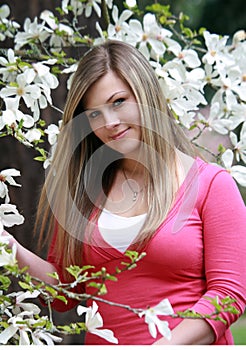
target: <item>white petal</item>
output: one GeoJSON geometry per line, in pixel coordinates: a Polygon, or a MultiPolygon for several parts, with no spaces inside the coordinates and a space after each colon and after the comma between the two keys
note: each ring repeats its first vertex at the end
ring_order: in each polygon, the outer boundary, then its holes
{"type": "Polygon", "coordinates": [[[169,340],[171,340],[171,332],[169,328],[169,325],[167,321],[163,321],[159,320],[159,322],[157,324],[158,331],[166,338],[169,340]]]}
{"type": "Polygon", "coordinates": [[[99,18],[101,17],[101,9],[99,5],[95,2],[93,2],[93,7],[96,13],[99,18]]]}
{"type": "Polygon", "coordinates": [[[85,313],[90,309],[84,306],[80,305],[77,307],[77,313],[80,317],[83,313],[85,313]]]}
{"type": "Polygon", "coordinates": [[[130,18],[133,12],[129,10],[124,10],[120,16],[119,20],[119,24],[121,24],[126,21],[130,18]]]}
{"type": "Polygon", "coordinates": [[[131,31],[135,33],[136,34],[137,34],[142,37],[143,33],[142,25],[141,25],[140,21],[133,19],[129,21],[129,23],[131,31]]]}
{"type": "Polygon", "coordinates": [[[116,344],[118,344],[118,339],[116,338],[111,330],[105,329],[100,330],[96,329],[91,332],[89,332],[103,338],[109,342],[116,344]]]}
{"type": "Polygon", "coordinates": [[[116,5],[113,6],[112,17],[113,18],[115,25],[118,21],[118,15],[119,11],[116,5]]]}
{"type": "Polygon", "coordinates": [[[29,311],[33,313],[34,314],[38,315],[40,313],[41,309],[36,305],[32,303],[18,303],[18,307],[19,306],[25,311],[29,311]]]}
{"type": "Polygon", "coordinates": [[[30,343],[28,335],[26,331],[22,330],[20,330],[20,340],[19,345],[30,345],[30,343]]]}
{"type": "Polygon", "coordinates": [[[233,160],[233,151],[229,149],[227,149],[222,155],[222,157],[221,157],[225,167],[228,169],[231,168],[233,160]]]}
{"type": "Polygon", "coordinates": [[[1,172],[2,175],[7,177],[8,176],[20,176],[20,171],[15,169],[16,168],[8,168],[10,169],[6,169],[2,171],[1,172]]]}
{"type": "MultiPolygon", "coordinates": [[[[54,336],[53,336],[50,334],[42,332],[38,332],[40,333],[37,335],[40,339],[43,339],[46,343],[48,345],[54,345],[54,341],[57,342],[61,342],[62,340],[62,338],[54,336]]],[[[42,345],[44,344],[42,343],[41,343],[42,345]]]]}
{"type": "Polygon", "coordinates": [[[154,307],[153,308],[157,316],[158,315],[172,315],[174,312],[172,307],[171,304],[168,299],[163,299],[159,304],[154,307]]]}
{"type": "Polygon", "coordinates": [[[96,302],[94,301],[93,300],[92,307],[92,317],[95,315],[98,309],[98,306],[96,302]]]}
{"type": "Polygon", "coordinates": [[[157,55],[161,55],[165,52],[165,48],[164,44],[160,41],[152,39],[149,39],[148,41],[150,44],[153,50],[154,50],[157,55]]]}
{"type": "Polygon", "coordinates": [[[231,132],[230,132],[229,136],[232,144],[234,145],[232,146],[236,146],[237,142],[238,142],[237,139],[237,135],[235,133],[231,132]]]}
{"type": "Polygon", "coordinates": [[[232,167],[230,172],[234,179],[242,186],[246,187],[246,166],[236,165],[232,167]]]}
{"type": "Polygon", "coordinates": [[[39,296],[40,292],[37,290],[36,290],[32,292],[29,291],[25,292],[20,292],[16,299],[16,302],[19,303],[28,298],[36,298],[39,296]]]}
{"type": "Polygon", "coordinates": [[[17,328],[16,328],[12,325],[9,326],[9,327],[4,330],[4,331],[0,333],[0,344],[7,344],[8,340],[14,336],[17,330],[17,328]]]}
{"type": "Polygon", "coordinates": [[[156,327],[154,322],[152,322],[148,323],[148,325],[149,331],[152,337],[155,338],[156,338],[157,334],[157,332],[156,327]]]}
{"type": "Polygon", "coordinates": [[[101,313],[97,313],[93,316],[92,316],[89,311],[86,315],[86,325],[89,331],[93,331],[94,329],[99,328],[103,326],[103,320],[100,314],[101,313]]]}

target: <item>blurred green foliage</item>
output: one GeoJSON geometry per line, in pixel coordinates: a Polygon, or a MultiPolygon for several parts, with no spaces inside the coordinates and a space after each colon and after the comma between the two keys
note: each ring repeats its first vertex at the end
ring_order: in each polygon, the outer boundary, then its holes
{"type": "MultiPolygon", "coordinates": [[[[197,29],[200,27],[204,27],[211,32],[226,35],[230,35],[240,29],[246,29],[246,0],[161,0],[157,1],[143,0],[138,0],[138,5],[141,10],[144,10],[146,6],[154,3],[158,3],[162,5],[170,5],[170,9],[173,14],[177,15],[181,12],[189,16],[189,20],[186,25],[193,29],[197,29]]],[[[123,2],[119,0],[115,2],[119,8],[123,9],[123,2]]]]}

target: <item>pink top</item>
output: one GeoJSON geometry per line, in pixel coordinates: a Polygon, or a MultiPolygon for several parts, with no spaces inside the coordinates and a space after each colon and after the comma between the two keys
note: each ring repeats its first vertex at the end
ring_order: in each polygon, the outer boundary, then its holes
{"type": "MultiPolygon", "coordinates": [[[[240,194],[234,181],[228,173],[220,167],[208,164],[197,158],[178,192],[175,202],[166,219],[143,250],[147,255],[138,263],[136,268],[119,274],[117,282],[107,281],[108,293],[102,298],[112,301],[128,305],[132,307],[145,309],[149,306],[156,306],[163,298],[168,298],[175,311],[181,311],[191,308],[199,313],[208,314],[215,310],[205,296],[223,298],[228,295],[237,300],[235,304],[240,313],[244,313],[246,289],[246,265],[245,261],[246,251],[246,210],[240,194]]],[[[121,344],[132,345],[151,344],[163,336],[159,333],[156,339],[152,338],[144,319],[124,309],[97,302],[104,321],[103,328],[111,329],[121,344]]],[[[94,233],[90,244],[84,244],[83,265],[94,265],[97,271],[104,267],[110,272],[114,272],[116,267],[121,267],[121,261],[128,261],[123,254],[104,241],[97,228],[94,233]]],[[[229,327],[240,316],[226,313],[222,317],[227,321],[226,325],[220,321],[214,321],[208,320],[215,333],[216,339],[214,344],[233,344],[233,339],[229,327]]],[[[95,335],[86,333],[86,344],[110,345],[107,341],[95,335]]],[[[56,265],[58,273],[63,273],[55,261],[55,238],[49,252],[48,260],[56,265]]],[[[183,320],[170,317],[163,317],[172,329],[183,320]]],[[[71,300],[68,306],[55,301],[56,309],[62,311],[77,304],[71,300]]],[[[93,288],[87,288],[85,292],[92,293],[93,288]]],[[[90,300],[87,305],[92,305],[90,300]]]]}

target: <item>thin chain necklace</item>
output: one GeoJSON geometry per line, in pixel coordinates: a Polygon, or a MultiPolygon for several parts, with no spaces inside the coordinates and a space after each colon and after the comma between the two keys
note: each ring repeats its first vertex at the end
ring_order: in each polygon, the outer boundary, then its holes
{"type": "Polygon", "coordinates": [[[129,189],[132,191],[133,195],[133,201],[134,203],[137,199],[138,194],[142,192],[143,190],[143,188],[138,191],[135,191],[132,187],[126,174],[124,168],[122,168],[122,171],[125,178],[127,182],[129,189]]]}

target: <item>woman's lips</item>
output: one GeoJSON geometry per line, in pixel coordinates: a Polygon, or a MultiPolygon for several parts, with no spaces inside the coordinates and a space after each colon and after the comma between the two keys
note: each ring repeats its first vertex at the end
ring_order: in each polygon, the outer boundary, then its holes
{"type": "Polygon", "coordinates": [[[114,140],[117,140],[123,138],[126,134],[130,128],[128,128],[120,132],[115,135],[114,135],[110,137],[114,140]]]}

